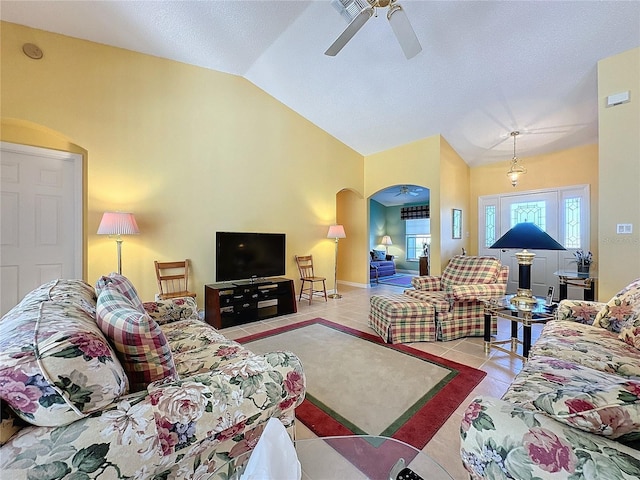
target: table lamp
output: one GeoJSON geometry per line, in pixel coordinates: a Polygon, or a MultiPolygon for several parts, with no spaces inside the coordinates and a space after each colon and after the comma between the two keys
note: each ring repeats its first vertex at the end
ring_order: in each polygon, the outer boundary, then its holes
{"type": "Polygon", "coordinates": [[[116,237],[117,247],[117,260],[118,264],[117,273],[122,275],[121,256],[121,248],[122,240],[121,235],[139,234],[139,230],[134,216],[132,213],[120,212],[105,212],[100,223],[97,233],[98,234],[114,235],[116,237]]]}
{"type": "Polygon", "coordinates": [[[346,238],[346,234],[343,225],[331,225],[327,234],[327,238],[335,238],[335,251],[334,274],[334,293],[329,295],[329,298],[338,299],[343,296],[338,293],[337,274],[338,248],[338,242],[340,238],[346,238]]]}
{"type": "Polygon", "coordinates": [[[490,248],[495,249],[522,248],[523,250],[515,254],[519,264],[518,290],[516,295],[512,297],[511,302],[518,310],[527,311],[532,311],[536,304],[536,300],[532,294],[531,285],[531,266],[534,260],[535,254],[527,251],[527,249],[542,250],[566,250],[565,248],[536,225],[530,222],[523,222],[517,224],[495,242],[490,248]]]}
{"type": "Polygon", "coordinates": [[[388,246],[393,244],[391,239],[389,235],[385,235],[382,237],[381,244],[385,246],[386,254],[387,256],[388,254],[388,246]]]}

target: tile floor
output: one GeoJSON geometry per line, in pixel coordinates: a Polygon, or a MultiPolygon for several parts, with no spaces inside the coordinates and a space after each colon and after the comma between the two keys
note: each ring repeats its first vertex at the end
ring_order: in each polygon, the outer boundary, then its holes
{"type": "MultiPolygon", "coordinates": [[[[459,426],[465,407],[478,394],[501,397],[514,377],[522,367],[522,360],[509,354],[495,351],[485,355],[482,336],[446,342],[424,342],[408,344],[413,347],[484,371],[488,374],[432,439],[423,451],[444,467],[454,479],[467,479],[468,476],[461,464],[459,456],[459,426]]],[[[329,299],[328,303],[319,297],[314,299],[311,305],[306,301],[299,302],[297,314],[279,317],[220,330],[228,338],[235,339],[304,320],[319,317],[363,331],[374,333],[367,325],[370,295],[401,293],[403,288],[386,285],[377,285],[367,289],[339,285],[339,292],[344,296],[340,299],[329,299]]],[[[498,338],[508,338],[510,330],[509,322],[499,318],[498,338]]],[[[314,436],[301,422],[297,422],[297,438],[310,438],[314,436]]],[[[538,337],[542,325],[534,325],[532,329],[532,343],[538,337]]]]}

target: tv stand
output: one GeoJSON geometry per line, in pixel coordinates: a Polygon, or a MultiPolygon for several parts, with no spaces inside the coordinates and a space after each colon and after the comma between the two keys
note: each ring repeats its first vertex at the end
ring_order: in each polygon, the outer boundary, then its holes
{"type": "Polygon", "coordinates": [[[239,281],[209,284],[205,285],[205,321],[216,329],[220,329],[297,312],[293,280],[282,278],[262,279],[239,281]]]}

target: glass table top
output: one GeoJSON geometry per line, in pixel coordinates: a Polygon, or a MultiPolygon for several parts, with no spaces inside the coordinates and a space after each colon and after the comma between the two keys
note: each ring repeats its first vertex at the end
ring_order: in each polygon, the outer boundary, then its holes
{"type": "Polygon", "coordinates": [[[445,469],[429,456],[412,446],[396,439],[377,436],[355,435],[351,436],[328,437],[297,440],[295,444],[296,450],[302,469],[302,480],[362,479],[383,480],[409,478],[407,468],[423,479],[443,480],[452,478],[445,469]]]}
{"type": "Polygon", "coordinates": [[[597,272],[591,270],[588,272],[578,272],[575,270],[559,270],[555,272],[554,271],[554,275],[560,277],[565,277],[573,279],[597,279],[597,272]]]}

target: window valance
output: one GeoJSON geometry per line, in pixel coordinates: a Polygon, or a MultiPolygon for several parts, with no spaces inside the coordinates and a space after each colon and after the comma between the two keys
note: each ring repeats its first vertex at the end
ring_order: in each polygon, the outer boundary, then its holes
{"type": "Polygon", "coordinates": [[[429,205],[420,205],[414,206],[402,207],[400,211],[401,220],[418,219],[424,219],[429,218],[430,212],[429,205]]]}

